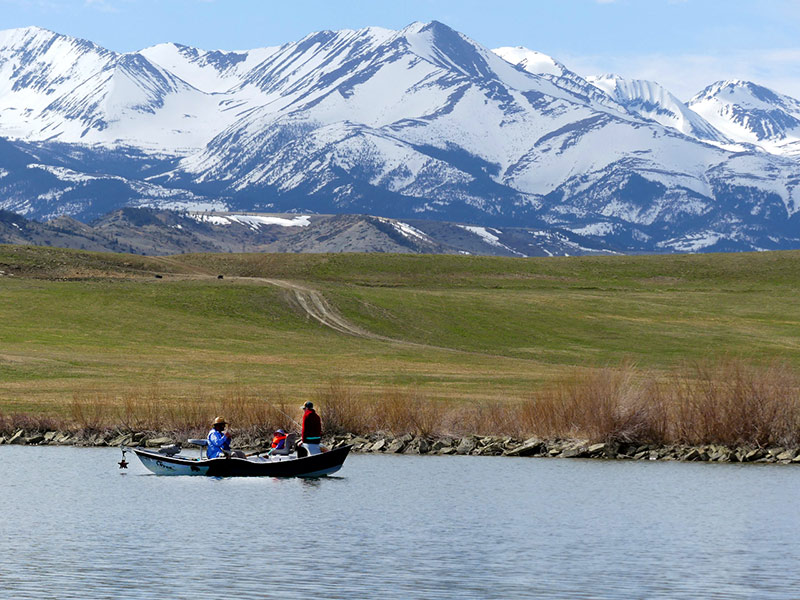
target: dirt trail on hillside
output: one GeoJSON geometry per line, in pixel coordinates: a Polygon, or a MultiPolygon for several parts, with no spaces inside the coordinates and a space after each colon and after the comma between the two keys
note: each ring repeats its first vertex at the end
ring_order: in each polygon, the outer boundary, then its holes
{"type": "MultiPolygon", "coordinates": [[[[226,281],[234,280],[256,282],[267,284],[287,290],[291,295],[291,301],[309,317],[322,325],[340,333],[364,339],[386,342],[422,349],[432,349],[464,354],[471,354],[485,356],[502,356],[497,355],[409,341],[376,334],[360,327],[350,322],[328,303],[322,294],[316,290],[288,280],[258,277],[226,276],[226,281]]],[[[191,273],[185,273],[184,277],[201,279],[217,277],[198,267],[194,267],[191,273]]],[[[187,266],[183,263],[165,258],[162,262],[169,264],[187,266]]]]}
{"type": "Polygon", "coordinates": [[[323,325],[338,332],[361,338],[407,344],[407,342],[379,335],[359,327],[348,321],[333,308],[327,302],[321,293],[313,289],[285,280],[258,278],[243,278],[244,279],[259,281],[290,291],[292,295],[292,300],[311,318],[323,325]]]}
{"type": "MultiPolygon", "coordinates": [[[[321,293],[311,288],[286,280],[257,277],[228,276],[227,280],[256,281],[278,287],[289,291],[293,302],[298,307],[309,317],[323,325],[338,332],[357,337],[368,339],[401,343],[410,343],[372,333],[349,322],[333,308],[329,305],[321,293]]],[[[214,277],[211,273],[202,268],[167,257],[156,256],[151,258],[165,265],[180,267],[188,271],[177,275],[194,279],[198,278],[202,279],[214,277]]]]}
{"type": "Polygon", "coordinates": [[[290,281],[264,278],[249,277],[240,279],[259,281],[285,289],[293,293],[293,299],[302,310],[311,318],[323,325],[341,333],[364,339],[381,341],[421,349],[445,351],[460,354],[503,357],[501,355],[465,350],[410,341],[379,335],[364,329],[348,321],[333,308],[327,302],[322,294],[315,290],[290,281]]]}

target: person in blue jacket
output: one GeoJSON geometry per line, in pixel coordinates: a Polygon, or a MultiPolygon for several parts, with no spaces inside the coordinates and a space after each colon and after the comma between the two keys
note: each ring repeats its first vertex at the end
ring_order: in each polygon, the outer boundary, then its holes
{"type": "Polygon", "coordinates": [[[207,439],[208,442],[206,454],[209,459],[224,456],[229,459],[232,455],[241,458],[245,457],[241,451],[231,451],[230,447],[231,437],[229,432],[225,430],[227,425],[223,417],[217,417],[214,421],[211,429],[208,434],[207,439]]]}

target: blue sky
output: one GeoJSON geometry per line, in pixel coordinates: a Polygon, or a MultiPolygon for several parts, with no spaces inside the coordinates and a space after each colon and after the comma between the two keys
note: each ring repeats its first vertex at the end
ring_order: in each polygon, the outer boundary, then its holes
{"type": "Polygon", "coordinates": [[[0,0],[0,29],[36,25],[89,40],[116,51],[132,51],[168,40],[208,49],[242,49],[281,44],[322,29],[360,28],[371,24],[397,30],[414,21],[440,20],[488,47],[521,45],[552,55],[582,75],[616,72],[626,77],[656,79],[684,100],[715,80],[736,78],[753,80],[800,99],[800,0],[506,0],[500,3],[481,0],[185,0],[0,0]]]}

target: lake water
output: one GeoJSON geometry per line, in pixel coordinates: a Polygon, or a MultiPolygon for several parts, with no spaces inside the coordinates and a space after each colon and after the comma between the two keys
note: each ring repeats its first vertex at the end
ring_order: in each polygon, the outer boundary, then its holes
{"type": "Polygon", "coordinates": [[[351,455],[337,476],[317,480],[219,479],[150,476],[130,453],[130,470],[118,471],[119,450],[4,446],[0,448],[0,588],[5,598],[162,599],[230,598],[410,599],[574,598],[755,599],[800,598],[800,468],[790,466],[492,458],[351,455]]]}

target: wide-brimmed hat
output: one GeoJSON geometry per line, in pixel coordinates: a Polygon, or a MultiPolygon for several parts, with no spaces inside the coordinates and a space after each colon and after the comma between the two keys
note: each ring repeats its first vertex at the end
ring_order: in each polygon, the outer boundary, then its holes
{"type": "Polygon", "coordinates": [[[304,405],[300,408],[305,409],[313,409],[314,407],[313,402],[308,401],[304,403],[304,405]]]}
{"type": "Polygon", "coordinates": [[[223,417],[219,416],[218,417],[217,416],[213,422],[213,425],[217,425],[220,424],[224,425],[227,424],[223,417]]]}

